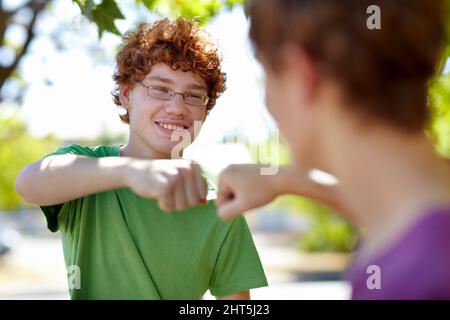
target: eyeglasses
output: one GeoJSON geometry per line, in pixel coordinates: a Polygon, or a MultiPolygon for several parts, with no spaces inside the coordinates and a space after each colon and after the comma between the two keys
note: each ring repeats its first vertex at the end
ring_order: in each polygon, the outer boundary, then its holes
{"type": "Polygon", "coordinates": [[[196,106],[206,106],[209,100],[208,96],[193,92],[186,92],[184,93],[176,92],[166,87],[162,86],[145,86],[141,81],[137,82],[147,89],[148,95],[154,98],[162,100],[166,100],[168,101],[173,99],[176,94],[180,94],[183,98],[183,100],[186,104],[196,106]]]}

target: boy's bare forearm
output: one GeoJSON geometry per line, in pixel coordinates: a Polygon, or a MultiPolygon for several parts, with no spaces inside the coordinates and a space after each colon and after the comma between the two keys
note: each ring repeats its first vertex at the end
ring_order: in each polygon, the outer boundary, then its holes
{"type": "Polygon", "coordinates": [[[77,155],[66,154],[64,155],[54,155],[29,165],[22,170],[16,180],[15,187],[17,192],[26,200],[31,203],[39,205],[52,205],[62,203],[91,194],[125,186],[125,172],[129,159],[116,157],[91,158],[77,155]]]}
{"type": "Polygon", "coordinates": [[[280,167],[279,174],[273,177],[281,194],[290,194],[297,195],[309,198],[321,203],[340,213],[343,217],[353,220],[352,216],[344,202],[341,193],[339,184],[335,185],[323,185],[316,182],[311,179],[307,171],[301,172],[296,171],[291,167],[280,167]]]}

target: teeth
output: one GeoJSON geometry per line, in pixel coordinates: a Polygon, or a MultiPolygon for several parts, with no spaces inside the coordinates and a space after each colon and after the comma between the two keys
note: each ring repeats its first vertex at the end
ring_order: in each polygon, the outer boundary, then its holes
{"type": "Polygon", "coordinates": [[[163,128],[171,130],[182,130],[185,128],[182,126],[174,125],[170,124],[158,123],[157,124],[163,128]]]}

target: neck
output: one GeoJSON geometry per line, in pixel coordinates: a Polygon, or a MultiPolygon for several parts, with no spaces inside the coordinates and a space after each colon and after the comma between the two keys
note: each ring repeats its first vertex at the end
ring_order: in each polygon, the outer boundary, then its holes
{"type": "Polygon", "coordinates": [[[432,144],[423,133],[409,134],[385,127],[357,128],[348,122],[332,131],[337,134],[326,135],[324,146],[326,157],[331,163],[331,169],[339,179],[345,201],[365,233],[367,242],[378,243],[382,246],[403,232],[427,210],[440,205],[450,205],[450,162],[436,154],[432,144]]]}

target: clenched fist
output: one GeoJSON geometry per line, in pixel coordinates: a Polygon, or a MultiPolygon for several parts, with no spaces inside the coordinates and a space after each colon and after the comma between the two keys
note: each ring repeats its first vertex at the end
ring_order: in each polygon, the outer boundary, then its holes
{"type": "Polygon", "coordinates": [[[148,198],[155,198],[158,202],[160,208],[166,211],[181,210],[206,202],[207,190],[207,184],[202,175],[202,171],[199,165],[189,160],[148,160],[132,159],[129,163],[126,173],[125,181],[127,186],[140,196],[148,198]]]}
{"type": "Polygon", "coordinates": [[[272,201],[279,195],[280,189],[274,176],[261,175],[260,166],[251,164],[237,165],[230,165],[219,175],[217,204],[218,206],[218,215],[223,219],[230,219],[246,211],[266,204],[272,201]]]}

